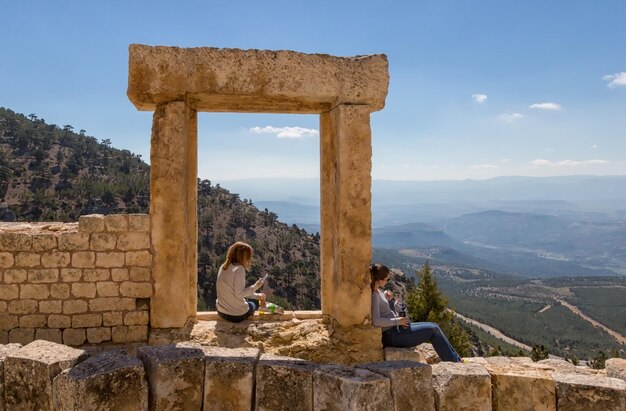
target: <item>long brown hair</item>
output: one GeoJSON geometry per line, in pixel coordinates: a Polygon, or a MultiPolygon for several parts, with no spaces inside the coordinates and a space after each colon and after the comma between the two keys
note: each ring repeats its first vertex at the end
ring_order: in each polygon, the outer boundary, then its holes
{"type": "Polygon", "coordinates": [[[228,269],[231,264],[236,264],[241,265],[248,270],[251,263],[253,251],[252,247],[248,244],[244,242],[238,241],[230,246],[227,252],[226,260],[221,267],[224,270],[228,269]]]}
{"type": "Polygon", "coordinates": [[[375,286],[376,281],[382,280],[386,278],[390,275],[390,269],[384,265],[380,264],[374,264],[369,267],[371,278],[371,291],[374,292],[375,286]]]}

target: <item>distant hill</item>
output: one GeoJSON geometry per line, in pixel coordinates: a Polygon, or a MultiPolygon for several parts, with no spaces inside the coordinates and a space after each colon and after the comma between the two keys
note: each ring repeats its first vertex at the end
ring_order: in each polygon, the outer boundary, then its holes
{"type": "MultiPolygon", "coordinates": [[[[76,133],[71,125],[58,126],[47,123],[33,114],[26,116],[0,107],[0,221],[76,221],[80,215],[96,213],[147,213],[149,208],[149,167],[140,157],[128,151],[113,148],[108,140],[99,141],[82,130],[76,133]]],[[[271,295],[270,299],[288,308],[315,309],[320,307],[319,256],[319,235],[311,235],[296,226],[279,222],[277,214],[266,209],[261,211],[251,202],[207,180],[198,180],[198,221],[199,225],[198,260],[199,309],[214,308],[215,298],[215,278],[228,246],[238,240],[248,241],[255,248],[255,260],[249,276],[250,282],[267,271],[271,275],[265,291],[271,295]]]]}

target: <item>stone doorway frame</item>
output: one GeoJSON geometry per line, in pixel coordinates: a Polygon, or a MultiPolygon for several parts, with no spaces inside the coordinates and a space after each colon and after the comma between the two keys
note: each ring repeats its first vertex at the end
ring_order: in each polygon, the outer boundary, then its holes
{"type": "Polygon", "coordinates": [[[151,141],[150,218],[154,261],[152,270],[154,293],[151,304],[150,324],[152,328],[180,328],[196,316],[197,292],[197,112],[320,114],[321,299],[323,316],[344,327],[369,325],[370,321],[369,265],[371,258],[371,144],[370,113],[383,109],[389,84],[388,63],[385,55],[345,57],[284,51],[165,47],[132,44],[129,48],[129,78],[127,96],[139,111],[154,111],[151,141]]]}

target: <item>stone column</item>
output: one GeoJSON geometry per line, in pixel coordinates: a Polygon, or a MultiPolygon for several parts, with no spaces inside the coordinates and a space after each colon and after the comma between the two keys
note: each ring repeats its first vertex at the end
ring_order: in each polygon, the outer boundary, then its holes
{"type": "Polygon", "coordinates": [[[152,241],[154,260],[152,271],[154,283],[154,295],[151,302],[151,328],[182,328],[189,318],[196,315],[196,302],[197,263],[196,259],[197,239],[196,215],[197,211],[197,113],[191,109],[182,101],[174,101],[158,105],[153,117],[150,160],[151,160],[150,206],[152,241]]]}
{"type": "Polygon", "coordinates": [[[328,316],[342,327],[348,327],[368,323],[370,319],[370,280],[368,268],[371,260],[371,162],[372,152],[370,123],[370,107],[366,105],[341,105],[320,115],[321,205],[321,293],[323,314],[328,316]]]}

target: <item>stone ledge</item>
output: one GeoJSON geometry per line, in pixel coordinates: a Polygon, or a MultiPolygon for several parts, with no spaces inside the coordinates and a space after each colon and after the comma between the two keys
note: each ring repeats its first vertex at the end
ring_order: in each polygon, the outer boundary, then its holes
{"type": "MultiPolygon", "coordinates": [[[[286,311],[282,314],[260,314],[256,311],[253,316],[248,319],[248,321],[290,321],[294,319],[298,319],[302,320],[307,319],[322,319],[322,313],[320,309],[316,311],[286,311]]],[[[205,311],[203,312],[198,312],[196,318],[202,321],[223,321],[218,315],[217,311],[205,311]]]]}

